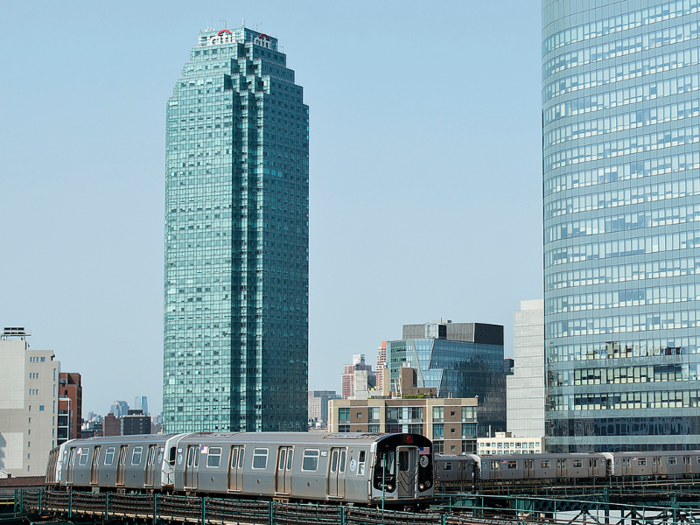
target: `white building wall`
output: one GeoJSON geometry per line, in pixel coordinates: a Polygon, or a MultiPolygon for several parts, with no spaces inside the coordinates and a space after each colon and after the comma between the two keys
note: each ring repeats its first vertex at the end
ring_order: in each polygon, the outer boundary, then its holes
{"type": "Polygon", "coordinates": [[[31,476],[44,475],[50,450],[56,444],[58,379],[60,371],[60,363],[53,360],[54,356],[53,351],[40,351],[30,350],[27,340],[0,340],[0,422],[0,470],[4,470],[15,476],[31,476]]]}
{"type": "Polygon", "coordinates": [[[544,361],[544,300],[538,299],[521,301],[521,309],[514,314],[514,374],[507,377],[507,431],[517,438],[544,436],[544,412],[545,394],[544,361]]]}

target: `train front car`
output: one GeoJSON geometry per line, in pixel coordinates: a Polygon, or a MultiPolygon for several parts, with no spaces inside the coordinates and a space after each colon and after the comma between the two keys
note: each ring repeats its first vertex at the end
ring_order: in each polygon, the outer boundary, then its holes
{"type": "Polygon", "coordinates": [[[373,446],[375,460],[372,475],[372,489],[371,498],[373,503],[379,506],[398,507],[418,507],[426,505],[434,499],[433,460],[433,453],[431,440],[421,435],[415,434],[388,434],[377,439],[373,446]]]}

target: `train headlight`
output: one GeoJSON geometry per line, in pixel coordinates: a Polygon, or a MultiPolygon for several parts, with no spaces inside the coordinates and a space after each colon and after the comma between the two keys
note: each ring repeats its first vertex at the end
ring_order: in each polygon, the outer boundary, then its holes
{"type": "Polygon", "coordinates": [[[393,486],[390,484],[389,483],[386,487],[386,488],[388,492],[392,492],[393,490],[393,486]]]}
{"type": "Polygon", "coordinates": [[[419,488],[421,491],[425,490],[425,485],[421,483],[419,486],[419,488]]]}

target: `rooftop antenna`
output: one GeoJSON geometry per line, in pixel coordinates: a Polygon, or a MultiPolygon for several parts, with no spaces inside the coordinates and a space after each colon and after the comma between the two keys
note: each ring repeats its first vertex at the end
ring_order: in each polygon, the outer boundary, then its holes
{"type": "Polygon", "coordinates": [[[227,29],[227,23],[225,19],[220,19],[221,23],[222,21],[224,25],[224,29],[227,29]]]}
{"type": "Polygon", "coordinates": [[[242,21],[242,27],[245,27],[245,18],[243,18],[242,21]]]}

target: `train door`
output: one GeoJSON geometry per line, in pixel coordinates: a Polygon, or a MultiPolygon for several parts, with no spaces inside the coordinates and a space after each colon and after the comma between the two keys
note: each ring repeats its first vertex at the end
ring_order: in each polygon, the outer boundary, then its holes
{"type": "Polygon", "coordinates": [[[589,459],[588,473],[588,477],[590,478],[597,477],[597,459],[589,459]]]}
{"type": "Polygon", "coordinates": [[[91,465],[90,478],[90,485],[97,485],[99,482],[99,463],[101,448],[101,446],[95,446],[93,452],[93,456],[91,465]]]}
{"type": "Polygon", "coordinates": [[[198,488],[198,470],[200,450],[199,445],[188,445],[187,450],[187,457],[185,469],[185,488],[198,488]]]}
{"type": "Polygon", "coordinates": [[[74,447],[70,449],[69,454],[66,482],[67,485],[72,485],[74,480],[74,473],[76,461],[77,451],[74,447]]]}
{"type": "Polygon", "coordinates": [[[397,447],[398,463],[397,485],[399,498],[415,498],[417,486],[418,462],[418,451],[417,447],[397,447]]]}
{"type": "Polygon", "coordinates": [[[328,497],[343,498],[345,493],[345,476],[347,457],[347,448],[331,448],[331,458],[329,464],[328,489],[328,497]]]}
{"type": "Polygon", "coordinates": [[[526,478],[533,478],[535,477],[534,466],[534,460],[532,459],[524,459],[523,462],[523,477],[526,478]]]}
{"type": "Polygon", "coordinates": [[[125,475],[126,465],[128,453],[128,446],[122,445],[120,449],[117,465],[116,484],[118,486],[123,486],[125,481],[125,475]]]}
{"type": "Polygon", "coordinates": [[[245,455],[245,446],[232,446],[231,451],[231,457],[228,480],[228,491],[240,492],[243,487],[243,471],[245,455]]]}
{"type": "Polygon", "coordinates": [[[147,457],[145,474],[144,481],[144,485],[148,487],[153,487],[155,478],[156,470],[156,458],[158,449],[158,445],[150,445],[147,457]]]}
{"type": "Polygon", "coordinates": [[[652,473],[655,474],[661,474],[662,470],[661,457],[655,456],[653,457],[652,458],[652,473]]]}
{"type": "Polygon", "coordinates": [[[692,473],[692,468],[691,457],[689,456],[683,456],[682,465],[683,463],[683,472],[684,474],[688,474],[692,473]]]}
{"type": "Polygon", "coordinates": [[[565,459],[557,459],[556,468],[557,477],[560,478],[566,478],[567,476],[567,460],[565,459]]]}
{"type": "Polygon", "coordinates": [[[631,461],[629,457],[625,458],[623,457],[621,460],[621,472],[620,472],[622,476],[629,476],[632,474],[631,470],[631,461]]]}
{"type": "Polygon", "coordinates": [[[490,463],[490,473],[488,479],[492,480],[501,479],[500,464],[500,462],[496,460],[488,462],[490,463]]]}
{"type": "Polygon", "coordinates": [[[291,493],[291,473],[293,461],[293,456],[294,452],[292,447],[279,447],[278,452],[276,476],[276,493],[287,494],[291,493]]]}

